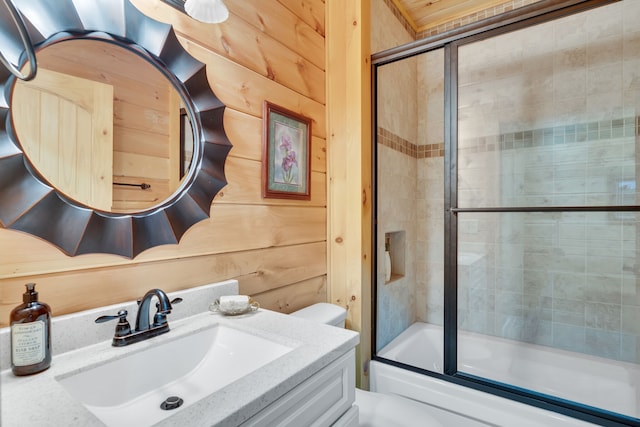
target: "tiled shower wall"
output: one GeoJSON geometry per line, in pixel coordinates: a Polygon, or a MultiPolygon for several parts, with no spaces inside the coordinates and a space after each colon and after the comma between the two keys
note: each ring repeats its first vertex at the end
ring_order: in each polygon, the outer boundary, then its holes
{"type": "Polygon", "coordinates": [[[422,95],[419,104],[418,137],[418,146],[427,148],[431,155],[418,158],[418,190],[416,194],[418,227],[417,237],[416,264],[416,320],[441,325],[443,324],[444,278],[444,130],[444,49],[438,49],[418,56],[418,89],[422,95]],[[431,150],[430,147],[435,147],[437,151],[431,150]]]}
{"type": "Polygon", "coordinates": [[[428,321],[432,323],[442,324],[443,315],[444,263],[443,203],[444,199],[444,54],[442,49],[421,55],[398,64],[385,65],[380,71],[380,81],[389,86],[402,101],[410,89],[416,94],[415,109],[411,115],[397,116],[399,128],[413,126],[416,133],[413,140],[405,139],[384,127],[385,121],[379,121],[378,134],[378,167],[379,257],[384,246],[381,233],[402,229],[407,231],[406,248],[408,255],[405,261],[406,276],[385,285],[380,264],[378,274],[378,318],[377,343],[379,349],[416,321],[428,321]],[[391,65],[416,67],[414,86],[393,86],[398,80],[391,65]],[[407,193],[406,189],[414,189],[407,193]]]}
{"type": "MultiPolygon", "coordinates": [[[[400,63],[389,64],[380,70],[382,84],[378,85],[379,132],[377,180],[378,227],[377,260],[383,260],[386,233],[404,231],[404,263],[404,275],[386,284],[384,278],[384,262],[378,262],[377,281],[377,296],[378,302],[376,332],[376,345],[379,350],[411,324],[415,316],[415,270],[414,266],[416,234],[416,175],[417,105],[418,93],[416,89],[417,75],[416,61],[411,59],[400,63]]],[[[412,39],[382,0],[376,0],[371,3],[372,17],[379,31],[373,32],[371,40],[373,52],[408,43],[412,39]]]]}
{"type": "MultiPolygon", "coordinates": [[[[380,69],[387,74],[379,79],[385,84],[379,87],[378,144],[378,182],[384,187],[378,189],[379,224],[378,229],[378,260],[383,258],[385,232],[407,230],[405,268],[405,277],[384,285],[384,272],[380,263],[377,274],[378,299],[377,324],[377,348],[381,348],[416,320],[442,324],[443,276],[443,205],[444,105],[443,52],[441,50],[396,64],[390,64],[380,69]],[[413,200],[406,198],[401,202],[395,198],[401,188],[416,188],[413,200]]],[[[372,52],[378,52],[404,44],[416,39],[431,35],[532,3],[535,0],[512,0],[498,6],[417,34],[404,19],[391,0],[373,0],[371,4],[372,21],[377,29],[372,33],[371,44],[372,52]]]]}
{"type": "MultiPolygon", "coordinates": [[[[460,111],[459,193],[461,206],[526,206],[636,204],[638,117],[640,97],[640,2],[624,2],[460,49],[460,111]]],[[[460,214],[459,218],[459,319],[463,329],[632,362],[640,361],[640,298],[637,213],[460,214]]],[[[442,325],[443,277],[443,128],[443,80],[442,51],[416,56],[416,116],[406,109],[392,122],[378,122],[379,186],[392,175],[390,183],[378,196],[386,216],[407,222],[379,228],[406,228],[412,237],[410,218],[415,218],[415,242],[408,242],[413,285],[407,281],[381,286],[379,270],[378,345],[379,349],[416,319],[442,325]],[[415,206],[403,194],[401,203],[394,199],[401,187],[409,188],[415,178],[415,206]],[[417,134],[407,133],[416,120],[417,134]]],[[[391,86],[404,82],[394,102],[404,102],[412,86],[390,72],[391,86]]]]}
{"type": "MultiPolygon", "coordinates": [[[[443,166],[444,144],[443,51],[439,50],[398,64],[388,64],[381,68],[379,94],[378,137],[378,204],[379,214],[378,237],[378,260],[383,258],[385,232],[405,230],[405,276],[386,284],[384,280],[383,263],[379,263],[377,275],[378,299],[377,324],[377,348],[381,348],[416,320],[442,324],[443,276],[443,166]],[[409,188],[416,188],[413,197],[395,198],[409,188]]],[[[371,4],[371,14],[376,30],[372,33],[371,44],[372,52],[378,52],[427,36],[529,4],[535,0],[514,0],[418,34],[409,26],[391,0],[373,0],[371,4]]]]}
{"type": "Polygon", "coordinates": [[[404,232],[404,247],[392,249],[404,251],[404,275],[385,283],[383,262],[378,262],[377,287],[377,348],[381,348],[414,322],[416,307],[415,294],[416,282],[415,267],[416,229],[418,225],[416,219],[416,159],[378,143],[379,168],[377,172],[379,181],[377,190],[378,194],[378,261],[383,259],[385,233],[404,232]]]}
{"type": "MultiPolygon", "coordinates": [[[[459,95],[459,206],[464,207],[501,206],[553,206],[637,204],[638,155],[636,151],[640,105],[640,2],[627,1],[460,48],[459,95]]],[[[459,214],[459,249],[466,254],[477,255],[472,264],[460,267],[460,326],[465,329],[625,361],[640,362],[640,319],[638,269],[638,214],[622,212],[575,213],[459,214]],[[464,268],[473,268],[474,274],[466,277],[464,268]],[[486,279],[478,282],[478,273],[486,279]]]]}

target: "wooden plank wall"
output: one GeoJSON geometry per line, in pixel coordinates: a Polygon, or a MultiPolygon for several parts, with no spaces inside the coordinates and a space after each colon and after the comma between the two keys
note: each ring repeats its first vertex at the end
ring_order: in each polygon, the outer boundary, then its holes
{"type": "Polygon", "coordinates": [[[0,326],[7,326],[10,309],[20,303],[25,282],[37,282],[41,299],[50,304],[55,315],[116,303],[137,298],[153,286],[172,291],[232,278],[239,279],[241,293],[251,294],[264,307],[283,312],[289,312],[315,302],[327,300],[327,279],[326,232],[327,228],[324,17],[325,9],[323,0],[247,0],[227,2],[231,15],[228,21],[217,26],[198,23],[158,0],[132,0],[136,6],[154,19],[173,24],[181,42],[194,57],[207,64],[208,77],[213,90],[228,107],[225,113],[225,128],[234,147],[226,164],[226,173],[229,183],[215,199],[211,209],[212,217],[193,226],[179,244],[153,248],[130,260],[111,255],[96,254],[68,257],[48,243],[16,231],[0,229],[0,326]],[[313,119],[311,201],[261,199],[261,148],[262,104],[265,99],[313,119]]]}
{"type": "Polygon", "coordinates": [[[357,354],[357,382],[361,388],[368,389],[368,362],[371,356],[371,231],[372,209],[371,152],[370,6],[367,0],[349,0],[342,2],[328,2],[326,9],[327,19],[327,95],[328,101],[329,145],[328,168],[329,181],[328,236],[329,269],[328,276],[330,285],[329,302],[348,307],[347,327],[360,332],[360,343],[357,354]]]}

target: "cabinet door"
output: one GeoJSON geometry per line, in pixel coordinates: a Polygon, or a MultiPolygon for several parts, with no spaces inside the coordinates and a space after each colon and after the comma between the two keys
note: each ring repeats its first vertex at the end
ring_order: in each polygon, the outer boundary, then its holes
{"type": "Polygon", "coordinates": [[[355,400],[355,351],[353,349],[311,377],[243,424],[243,426],[249,426],[298,427],[302,426],[319,427],[331,426],[344,414],[351,409],[355,400]]]}

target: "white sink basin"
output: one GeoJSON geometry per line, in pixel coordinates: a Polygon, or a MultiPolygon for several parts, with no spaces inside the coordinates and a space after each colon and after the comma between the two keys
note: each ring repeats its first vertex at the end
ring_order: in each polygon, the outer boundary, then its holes
{"type": "Polygon", "coordinates": [[[66,390],[108,426],[139,425],[148,425],[156,423],[221,388],[249,374],[259,368],[291,351],[291,347],[223,325],[217,325],[198,332],[152,346],[87,370],[57,379],[66,390]],[[180,397],[184,402],[179,408],[168,410],[161,409],[161,403],[171,396],[180,397]]]}

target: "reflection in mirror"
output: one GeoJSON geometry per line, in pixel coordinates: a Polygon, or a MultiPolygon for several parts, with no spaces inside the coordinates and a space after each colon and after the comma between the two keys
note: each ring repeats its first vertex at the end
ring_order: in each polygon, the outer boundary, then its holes
{"type": "Polygon", "coordinates": [[[95,209],[117,213],[135,212],[150,208],[170,198],[179,188],[188,170],[193,150],[193,138],[189,119],[179,94],[170,81],[151,63],[128,49],[105,41],[78,39],[49,45],[37,52],[39,71],[34,80],[28,82],[16,80],[11,104],[15,131],[29,161],[48,182],[71,199],[95,209]]]}

